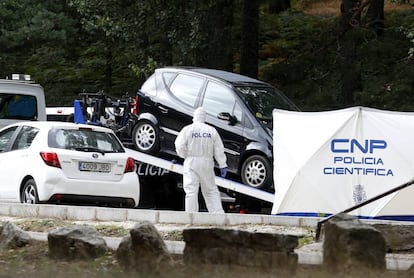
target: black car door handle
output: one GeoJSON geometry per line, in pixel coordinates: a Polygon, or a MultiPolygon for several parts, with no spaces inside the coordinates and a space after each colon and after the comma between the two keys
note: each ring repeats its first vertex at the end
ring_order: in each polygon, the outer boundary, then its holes
{"type": "Polygon", "coordinates": [[[159,109],[161,113],[168,113],[168,109],[162,106],[158,105],[158,109],[159,109]]]}

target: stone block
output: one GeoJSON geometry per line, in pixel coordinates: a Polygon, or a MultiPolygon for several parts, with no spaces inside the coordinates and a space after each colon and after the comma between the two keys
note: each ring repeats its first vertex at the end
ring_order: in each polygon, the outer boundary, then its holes
{"type": "Polygon", "coordinates": [[[217,265],[221,264],[226,265],[259,268],[257,269],[268,270],[275,268],[291,271],[296,267],[298,259],[293,249],[298,245],[298,240],[297,236],[267,233],[254,233],[246,231],[228,229],[212,228],[203,228],[201,229],[187,229],[183,231],[184,240],[186,244],[184,251],[184,262],[189,265],[197,265],[208,264],[217,265]]]}
{"type": "Polygon", "coordinates": [[[365,224],[355,217],[347,214],[341,214],[331,219],[324,224],[323,260],[323,264],[328,270],[336,272],[349,272],[366,270],[377,271],[383,271],[386,267],[385,254],[386,256],[386,244],[383,235],[376,229],[369,225],[365,224]]]}
{"type": "Polygon", "coordinates": [[[387,252],[392,253],[413,253],[414,249],[414,227],[413,225],[377,224],[373,224],[372,226],[377,229],[382,233],[385,238],[387,247],[387,252]]]}

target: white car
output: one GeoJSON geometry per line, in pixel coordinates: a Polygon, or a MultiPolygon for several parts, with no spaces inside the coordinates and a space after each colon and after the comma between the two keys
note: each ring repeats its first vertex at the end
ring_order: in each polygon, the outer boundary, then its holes
{"type": "Polygon", "coordinates": [[[136,168],[135,160],[127,155],[123,146],[112,130],[103,127],[61,122],[31,121],[29,122],[21,122],[9,125],[0,130],[0,202],[43,203],[64,204],[68,203],[105,205],[127,207],[137,207],[139,203],[140,191],[140,186],[136,168]]]}

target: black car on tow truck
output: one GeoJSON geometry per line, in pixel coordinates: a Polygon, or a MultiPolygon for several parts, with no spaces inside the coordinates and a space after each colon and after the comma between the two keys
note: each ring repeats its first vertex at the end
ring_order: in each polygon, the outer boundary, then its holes
{"type": "Polygon", "coordinates": [[[139,151],[151,154],[165,153],[169,155],[176,156],[174,141],[180,130],[186,125],[192,123],[193,111],[198,107],[203,107],[207,113],[207,123],[215,127],[223,139],[228,166],[229,173],[247,185],[269,191],[273,191],[273,159],[272,112],[274,108],[289,110],[300,110],[281,91],[264,82],[238,74],[220,70],[192,67],[167,67],[157,69],[146,81],[138,91],[136,96],[133,116],[129,124],[133,146],[139,151]]]}

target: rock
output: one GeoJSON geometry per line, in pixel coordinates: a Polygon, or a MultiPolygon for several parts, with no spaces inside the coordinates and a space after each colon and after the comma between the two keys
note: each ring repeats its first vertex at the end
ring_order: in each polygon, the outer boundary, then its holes
{"type": "Polygon", "coordinates": [[[128,235],[123,237],[116,251],[117,258],[119,263],[124,269],[129,270],[135,269],[134,264],[136,259],[133,251],[132,242],[130,235],[128,235]]]}
{"type": "Polygon", "coordinates": [[[154,225],[147,221],[145,221],[136,225],[130,230],[130,234],[123,238],[117,250],[117,256],[119,264],[126,270],[133,270],[148,274],[158,273],[168,271],[173,265],[173,260],[160,234],[157,230],[154,225]]]}
{"type": "Polygon", "coordinates": [[[11,222],[7,221],[2,223],[0,227],[0,247],[9,249],[18,247],[22,247],[26,245],[30,242],[31,239],[29,233],[28,233],[17,226],[11,222]]]}
{"type": "Polygon", "coordinates": [[[298,259],[293,250],[299,245],[297,236],[269,233],[261,233],[227,229],[214,228],[206,229],[187,229],[183,231],[184,240],[186,244],[184,251],[184,261],[186,264],[199,265],[227,265],[231,267],[252,267],[262,270],[287,270],[292,273],[296,268],[298,259]]]}
{"type": "Polygon", "coordinates": [[[387,248],[387,252],[392,253],[413,253],[414,249],[414,227],[411,225],[407,225],[373,224],[372,226],[377,229],[382,233],[386,240],[387,248]]]}
{"type": "Polygon", "coordinates": [[[412,264],[407,270],[405,274],[406,276],[404,277],[414,277],[414,264],[412,264]]]}
{"type": "Polygon", "coordinates": [[[347,273],[352,272],[359,272],[367,270],[371,272],[382,271],[386,270],[386,243],[384,238],[380,231],[369,225],[364,223],[355,217],[347,214],[340,214],[327,221],[324,225],[323,260],[323,265],[330,271],[347,273]]]}
{"type": "Polygon", "coordinates": [[[101,235],[97,231],[94,226],[86,225],[74,225],[72,226],[56,229],[48,233],[48,241],[49,253],[52,258],[61,259],[92,259],[103,255],[108,249],[105,241],[101,235]]]}

